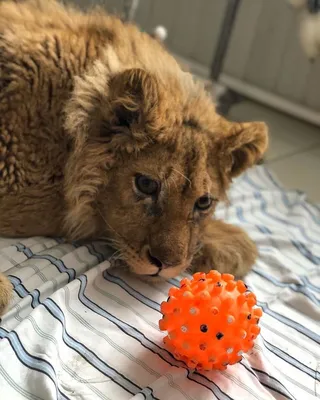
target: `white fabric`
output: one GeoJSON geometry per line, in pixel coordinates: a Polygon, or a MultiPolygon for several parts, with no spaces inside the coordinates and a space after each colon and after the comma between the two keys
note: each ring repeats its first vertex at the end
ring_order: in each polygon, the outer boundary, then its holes
{"type": "Polygon", "coordinates": [[[101,244],[92,243],[85,246],[67,245],[58,240],[43,238],[33,238],[21,240],[0,240],[0,270],[8,274],[15,288],[15,298],[11,308],[0,323],[0,399],[10,400],[21,399],[101,399],[120,400],[124,399],[199,400],[251,400],[289,399],[306,400],[320,398],[320,209],[305,202],[303,193],[285,192],[264,167],[258,167],[236,182],[230,194],[231,205],[228,209],[220,208],[217,215],[246,229],[259,246],[261,257],[245,281],[257,296],[265,312],[260,322],[262,330],[253,351],[239,364],[230,367],[224,372],[199,373],[188,371],[182,363],[178,362],[162,346],[163,333],[158,330],[159,304],[166,298],[170,285],[178,285],[178,279],[159,285],[146,284],[120,271],[108,269],[107,253],[101,244]]]}

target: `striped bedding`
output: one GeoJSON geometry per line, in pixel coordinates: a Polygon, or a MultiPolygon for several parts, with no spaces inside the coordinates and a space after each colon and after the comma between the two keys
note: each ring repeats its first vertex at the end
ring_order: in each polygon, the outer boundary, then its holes
{"type": "Polygon", "coordinates": [[[287,399],[304,400],[320,398],[320,208],[307,203],[303,194],[298,192],[286,192],[265,167],[258,167],[239,179],[230,192],[231,206],[218,209],[218,216],[245,228],[260,247],[260,258],[246,280],[250,288],[255,291],[264,313],[261,323],[262,332],[253,350],[238,364],[223,372],[198,373],[187,370],[184,365],[176,361],[162,346],[162,333],[158,331],[159,305],[166,298],[169,287],[178,284],[178,278],[159,285],[143,283],[119,270],[110,270],[108,260],[110,252],[97,242],[82,246],[66,244],[59,240],[44,238],[34,238],[19,240],[0,239],[0,270],[8,274],[15,289],[15,297],[12,306],[0,323],[0,400],[27,399],[99,399],[112,400],[131,399],[192,400],[287,399]]]}

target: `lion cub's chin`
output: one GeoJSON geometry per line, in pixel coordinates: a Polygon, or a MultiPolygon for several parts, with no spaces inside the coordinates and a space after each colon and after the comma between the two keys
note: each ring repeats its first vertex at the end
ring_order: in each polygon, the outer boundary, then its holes
{"type": "Polygon", "coordinates": [[[154,283],[161,282],[171,279],[176,277],[187,269],[187,267],[185,268],[181,268],[180,267],[178,271],[175,271],[175,268],[171,268],[164,270],[160,271],[160,273],[156,275],[144,275],[138,274],[134,274],[140,278],[141,280],[154,283]],[[173,271],[170,270],[172,269],[173,271]]]}

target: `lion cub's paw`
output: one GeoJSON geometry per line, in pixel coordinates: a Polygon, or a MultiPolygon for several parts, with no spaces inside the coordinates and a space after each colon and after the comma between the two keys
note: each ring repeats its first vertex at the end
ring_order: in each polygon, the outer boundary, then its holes
{"type": "Polygon", "coordinates": [[[4,275],[0,273],[0,316],[3,315],[12,297],[13,292],[12,289],[12,285],[8,279],[4,275]]]}
{"type": "Polygon", "coordinates": [[[212,269],[215,269],[222,273],[228,273],[232,274],[237,278],[241,278],[249,272],[253,265],[257,257],[258,253],[257,248],[253,241],[244,233],[241,237],[233,238],[222,246],[217,247],[213,244],[208,243],[203,245],[202,249],[200,251],[194,258],[191,269],[192,269],[192,273],[200,271],[203,272],[207,272],[212,269]]]}

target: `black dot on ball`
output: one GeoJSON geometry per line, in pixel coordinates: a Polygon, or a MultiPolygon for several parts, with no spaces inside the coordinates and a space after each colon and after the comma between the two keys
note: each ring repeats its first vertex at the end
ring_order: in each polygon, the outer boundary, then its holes
{"type": "Polygon", "coordinates": [[[204,324],[203,323],[200,327],[200,331],[204,333],[206,333],[208,330],[208,326],[204,324]]]}
{"type": "Polygon", "coordinates": [[[222,286],[221,282],[217,282],[216,285],[217,287],[221,287],[222,286]]]}
{"type": "Polygon", "coordinates": [[[216,334],[216,338],[219,340],[221,340],[223,337],[224,336],[223,333],[219,332],[216,334]]]}
{"type": "Polygon", "coordinates": [[[248,314],[247,319],[250,320],[251,320],[252,317],[251,314],[248,314]]]}

